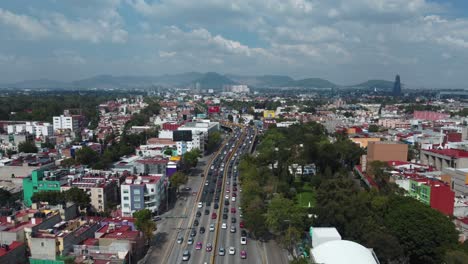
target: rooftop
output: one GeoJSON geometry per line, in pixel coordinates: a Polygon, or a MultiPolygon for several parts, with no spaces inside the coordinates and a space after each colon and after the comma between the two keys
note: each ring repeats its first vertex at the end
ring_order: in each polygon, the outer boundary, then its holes
{"type": "Polygon", "coordinates": [[[468,151],[461,150],[457,149],[443,149],[439,150],[437,149],[434,149],[430,150],[426,150],[424,151],[430,152],[441,155],[448,156],[455,158],[468,158],[468,151]]]}
{"type": "Polygon", "coordinates": [[[5,256],[3,255],[9,254],[7,253],[23,245],[25,244],[17,241],[13,241],[9,246],[8,251],[7,249],[2,247],[1,249],[0,247],[0,257],[5,256]]]}

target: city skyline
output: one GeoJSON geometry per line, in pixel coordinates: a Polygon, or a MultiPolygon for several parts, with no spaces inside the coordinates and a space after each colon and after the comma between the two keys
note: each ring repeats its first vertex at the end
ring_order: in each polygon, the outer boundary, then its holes
{"type": "Polygon", "coordinates": [[[371,79],[392,80],[396,73],[402,75],[405,87],[450,88],[464,88],[464,69],[468,60],[468,31],[467,4],[462,1],[389,0],[385,1],[328,1],[324,4],[317,1],[240,1],[221,3],[214,1],[157,1],[140,0],[70,1],[66,2],[22,0],[0,4],[0,32],[4,37],[0,52],[0,83],[43,78],[64,81],[70,81],[102,74],[123,75],[160,75],[193,71],[256,75],[271,74],[288,75],[296,79],[312,77],[324,78],[338,84],[352,84],[371,79]]]}

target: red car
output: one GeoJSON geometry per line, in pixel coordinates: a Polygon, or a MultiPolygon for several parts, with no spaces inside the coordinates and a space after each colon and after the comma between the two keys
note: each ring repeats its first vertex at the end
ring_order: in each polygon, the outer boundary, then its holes
{"type": "Polygon", "coordinates": [[[233,191],[237,191],[237,187],[234,186],[233,189],[233,191]]]}
{"type": "Polygon", "coordinates": [[[240,229],[241,228],[244,228],[244,223],[242,220],[239,224],[240,229]]]}
{"type": "Polygon", "coordinates": [[[246,259],[247,258],[247,254],[245,250],[242,250],[240,253],[241,259],[246,259]]]}
{"type": "Polygon", "coordinates": [[[212,213],[211,219],[212,218],[213,219],[217,219],[217,214],[216,213],[212,213]]]}
{"type": "Polygon", "coordinates": [[[201,250],[202,248],[202,242],[197,242],[196,245],[195,249],[197,250],[201,250]]]}
{"type": "Polygon", "coordinates": [[[231,195],[234,197],[237,197],[237,195],[234,191],[231,195]]]}
{"type": "Polygon", "coordinates": [[[231,213],[236,213],[236,208],[232,207],[231,209],[231,213]]]}

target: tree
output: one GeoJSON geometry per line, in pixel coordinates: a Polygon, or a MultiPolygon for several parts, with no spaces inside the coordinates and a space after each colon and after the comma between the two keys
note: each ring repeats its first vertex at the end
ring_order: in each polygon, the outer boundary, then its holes
{"type": "Polygon", "coordinates": [[[190,150],[183,155],[182,161],[183,159],[183,164],[185,165],[185,169],[188,170],[190,168],[195,167],[197,166],[199,157],[201,157],[201,153],[199,149],[197,148],[190,150]]]}
{"type": "Polygon", "coordinates": [[[170,156],[168,155],[172,155],[173,151],[173,150],[169,148],[165,150],[164,153],[164,154],[170,156]]]}
{"type": "Polygon", "coordinates": [[[71,158],[67,158],[67,159],[62,160],[60,164],[62,166],[67,168],[77,165],[78,163],[75,159],[71,158]]]}
{"type": "Polygon", "coordinates": [[[98,160],[98,154],[92,149],[86,146],[85,146],[78,150],[77,150],[75,154],[76,160],[79,164],[87,165],[91,165],[97,162],[98,160]]]}
{"type": "Polygon", "coordinates": [[[379,126],[374,124],[370,124],[372,125],[369,125],[368,130],[368,132],[374,133],[379,131],[379,126]]]}
{"type": "Polygon", "coordinates": [[[18,147],[18,151],[20,152],[27,153],[37,153],[38,151],[38,150],[33,141],[26,141],[19,143],[18,147]]]}
{"type": "Polygon", "coordinates": [[[72,202],[76,204],[81,208],[84,208],[90,205],[91,200],[89,195],[83,190],[79,188],[75,187],[74,187],[64,192],[66,201],[72,202]]]}
{"type": "Polygon", "coordinates": [[[209,135],[207,145],[207,151],[210,153],[216,150],[216,149],[221,142],[222,140],[220,132],[218,132],[216,131],[209,135]]]}
{"type": "Polygon", "coordinates": [[[48,141],[44,143],[41,143],[41,148],[43,148],[54,149],[55,147],[55,145],[51,143],[48,141]]]}
{"type": "Polygon", "coordinates": [[[233,122],[233,115],[231,114],[228,115],[228,120],[231,122],[233,122]]]}
{"type": "Polygon", "coordinates": [[[145,238],[148,244],[151,239],[154,231],[157,230],[156,224],[152,219],[151,215],[151,211],[148,209],[144,209],[134,213],[133,216],[136,220],[135,219],[135,224],[136,228],[144,234],[145,238]]]}
{"type": "Polygon", "coordinates": [[[301,230],[303,226],[303,216],[299,209],[292,200],[285,198],[281,195],[278,195],[273,198],[268,206],[266,217],[266,223],[269,228],[275,233],[279,234],[285,231],[290,227],[294,227],[301,230]]]}
{"type": "Polygon", "coordinates": [[[183,184],[184,184],[188,181],[188,177],[185,173],[181,172],[175,172],[170,178],[170,183],[172,187],[176,188],[177,192],[179,192],[179,187],[183,184]]]}
{"type": "Polygon", "coordinates": [[[279,237],[279,241],[280,245],[288,251],[290,255],[293,255],[295,246],[298,241],[300,240],[301,236],[301,231],[298,229],[294,227],[290,226],[286,230],[283,235],[279,237]]]}

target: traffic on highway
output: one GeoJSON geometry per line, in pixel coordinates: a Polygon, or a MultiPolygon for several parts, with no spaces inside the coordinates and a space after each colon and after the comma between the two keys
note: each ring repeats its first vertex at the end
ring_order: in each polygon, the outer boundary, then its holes
{"type": "Polygon", "coordinates": [[[247,232],[244,228],[244,223],[242,219],[242,209],[240,205],[242,190],[240,186],[238,166],[242,155],[251,152],[255,137],[255,130],[249,127],[243,128],[235,126],[211,161],[205,171],[201,176],[203,180],[198,198],[190,209],[191,213],[185,221],[184,226],[179,232],[176,243],[170,253],[168,260],[172,263],[236,263],[251,258],[247,263],[259,263],[248,253],[254,250],[253,245],[249,246],[247,232]]]}

